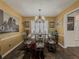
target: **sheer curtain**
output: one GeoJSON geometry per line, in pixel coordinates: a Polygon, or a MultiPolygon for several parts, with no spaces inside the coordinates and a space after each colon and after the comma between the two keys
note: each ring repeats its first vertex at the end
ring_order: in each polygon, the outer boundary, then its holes
{"type": "Polygon", "coordinates": [[[32,28],[31,33],[34,34],[40,34],[38,33],[43,34],[48,34],[48,21],[46,20],[40,19],[35,20],[31,21],[31,27],[32,25],[31,30],[32,28]]]}

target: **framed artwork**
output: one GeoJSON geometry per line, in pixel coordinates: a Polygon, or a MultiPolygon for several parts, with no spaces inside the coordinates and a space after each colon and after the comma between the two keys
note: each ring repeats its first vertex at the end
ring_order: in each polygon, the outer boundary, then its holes
{"type": "Polygon", "coordinates": [[[49,22],[49,28],[54,28],[55,27],[55,23],[53,22],[49,22]]]}
{"type": "Polygon", "coordinates": [[[67,20],[67,30],[69,31],[73,31],[74,29],[74,17],[68,17],[67,20]]]}
{"type": "Polygon", "coordinates": [[[10,15],[2,10],[0,10],[0,33],[15,32],[19,32],[19,22],[17,18],[13,16],[10,15]]]}
{"type": "Polygon", "coordinates": [[[28,28],[30,27],[30,21],[25,21],[25,27],[28,28]]]}

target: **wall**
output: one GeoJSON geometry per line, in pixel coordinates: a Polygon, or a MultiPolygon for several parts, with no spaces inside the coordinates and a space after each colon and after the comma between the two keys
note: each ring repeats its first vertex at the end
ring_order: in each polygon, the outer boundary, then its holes
{"type": "Polygon", "coordinates": [[[16,11],[13,10],[10,6],[5,3],[3,0],[0,0],[0,9],[2,9],[4,11],[9,14],[16,17],[19,19],[19,29],[20,31],[18,33],[14,33],[14,34],[13,33],[11,34],[11,33],[7,33],[7,34],[0,34],[0,54],[4,55],[6,53],[14,47],[15,47],[17,44],[24,40],[22,40],[22,34],[21,34],[23,32],[23,25],[22,25],[23,20],[20,14],[17,13],[16,11]],[[10,34],[10,36],[7,36],[8,34],[10,34]],[[13,36],[12,38],[11,36],[13,36]],[[4,39],[5,37],[6,39],[4,39]],[[19,35],[17,36],[17,35],[19,35]],[[7,36],[7,37],[6,36],[7,36]],[[9,37],[9,38],[8,37],[9,37]]]}
{"type": "Polygon", "coordinates": [[[76,1],[76,2],[63,11],[58,15],[56,19],[58,19],[56,21],[60,23],[61,23],[63,24],[58,24],[57,27],[59,34],[59,41],[63,46],[64,44],[64,15],[69,12],[73,10],[74,10],[74,9],[79,7],[79,0],[76,1]]]}
{"type": "Polygon", "coordinates": [[[49,29],[48,27],[49,32],[51,32],[55,30],[55,28],[51,28],[49,27],[50,23],[51,22],[55,22],[56,21],[56,17],[46,17],[45,17],[47,21],[48,19],[48,25],[49,29]]]}
{"type": "Polygon", "coordinates": [[[28,28],[24,28],[24,31],[28,30],[30,34],[31,32],[31,25],[31,21],[35,19],[34,18],[33,16],[31,17],[24,17],[24,21],[22,22],[29,21],[30,24],[29,25],[30,27],[28,28]]]}
{"type": "Polygon", "coordinates": [[[18,33],[7,33],[0,36],[1,39],[0,40],[1,47],[0,45],[1,51],[0,52],[3,57],[9,53],[7,52],[9,52],[14,48],[16,48],[14,47],[23,41],[22,38],[22,34],[18,33]],[[4,38],[3,39],[3,37],[4,37],[4,38]]]}

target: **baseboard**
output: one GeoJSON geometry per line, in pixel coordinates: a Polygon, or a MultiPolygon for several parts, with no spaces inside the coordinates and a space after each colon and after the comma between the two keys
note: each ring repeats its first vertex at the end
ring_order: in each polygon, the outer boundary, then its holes
{"type": "Polygon", "coordinates": [[[61,46],[63,48],[68,48],[66,47],[60,43],[58,43],[60,47],[61,46]]]}
{"type": "Polygon", "coordinates": [[[15,46],[3,55],[2,54],[2,58],[3,58],[11,52],[17,47],[21,44],[22,44],[23,41],[20,42],[20,43],[15,46]]]}
{"type": "Polygon", "coordinates": [[[79,47],[79,45],[68,45],[68,47],[79,47]]]}

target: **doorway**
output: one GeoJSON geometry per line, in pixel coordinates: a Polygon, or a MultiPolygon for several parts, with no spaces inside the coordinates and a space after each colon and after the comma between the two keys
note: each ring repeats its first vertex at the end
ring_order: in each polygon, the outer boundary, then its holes
{"type": "Polygon", "coordinates": [[[64,40],[65,44],[64,42],[65,47],[79,47],[79,8],[76,9],[70,12],[65,15],[64,24],[64,38],[65,36],[64,40]]]}

